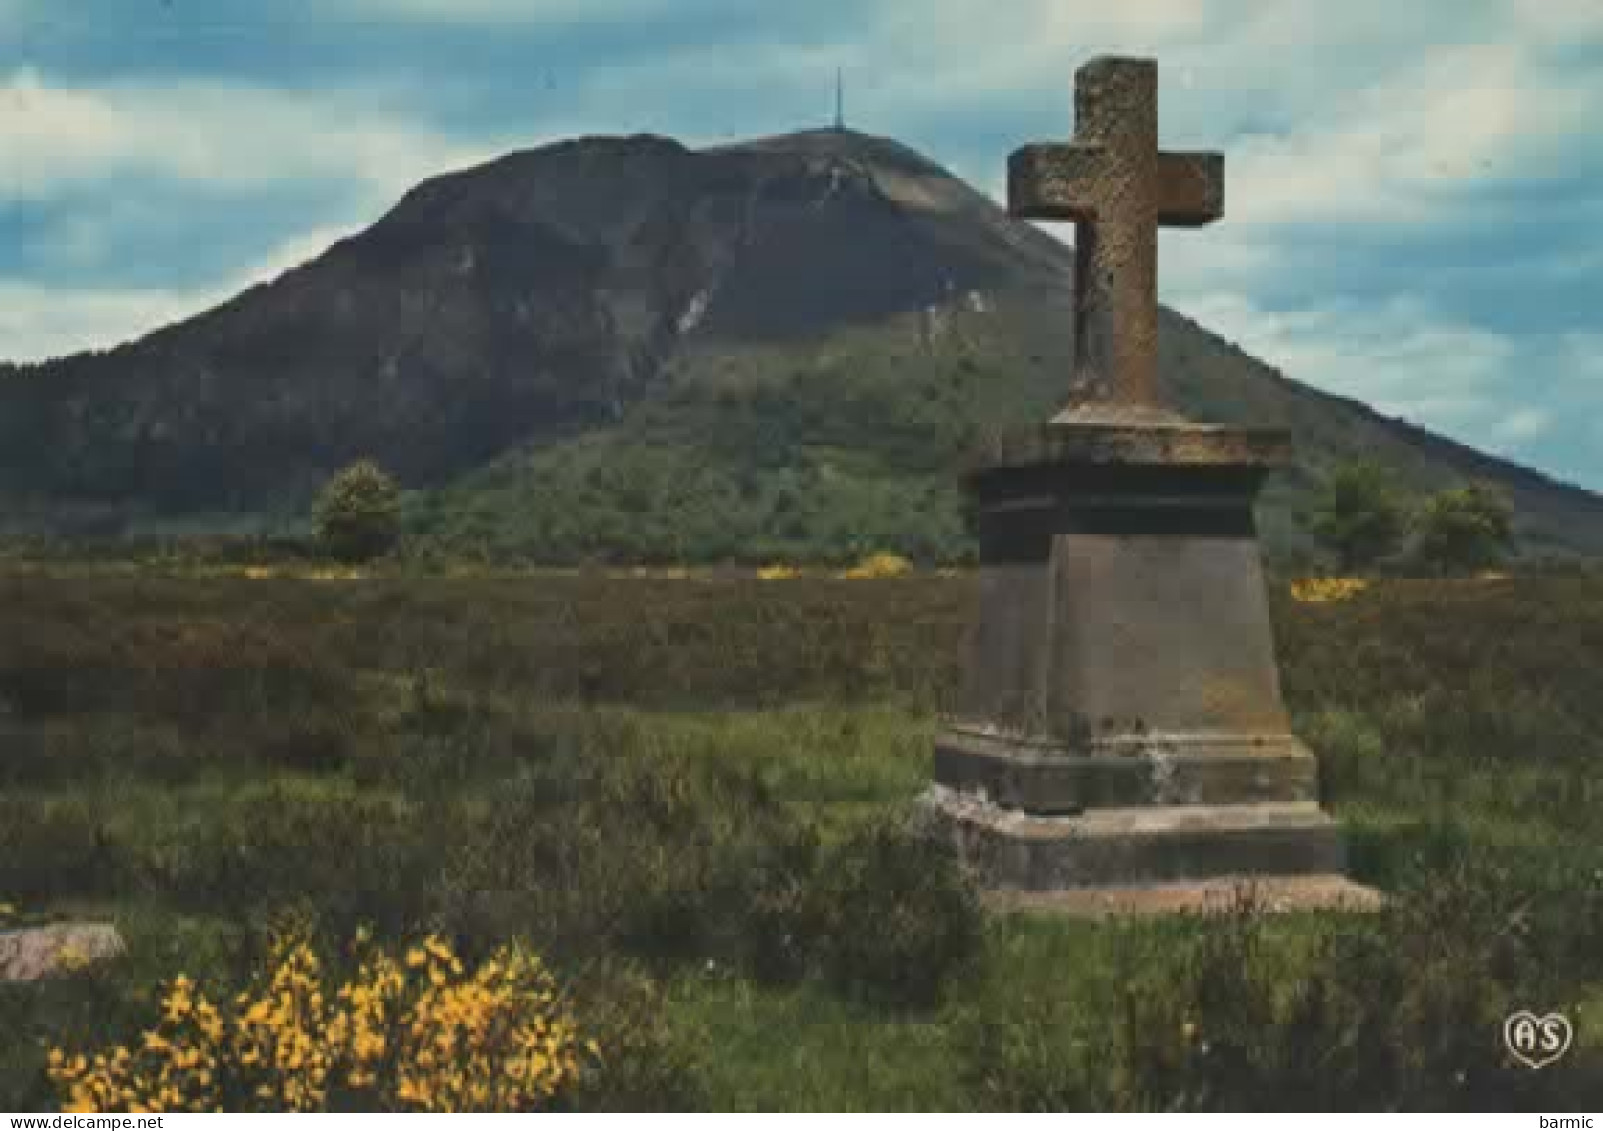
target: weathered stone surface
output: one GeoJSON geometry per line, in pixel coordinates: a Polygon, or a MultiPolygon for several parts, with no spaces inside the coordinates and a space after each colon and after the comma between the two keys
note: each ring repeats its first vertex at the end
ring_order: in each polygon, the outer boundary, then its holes
{"type": "Polygon", "coordinates": [[[979,513],[979,605],[959,696],[935,743],[935,777],[924,810],[954,838],[992,897],[1022,893],[1032,905],[1064,910],[1196,908],[1243,876],[1264,877],[1286,906],[1375,905],[1373,895],[1343,880],[1344,850],[1337,826],[1319,807],[1316,759],[1292,734],[1280,690],[1253,511],[1265,475],[1292,459],[1284,431],[1191,424],[1160,402],[1156,380],[1156,231],[1159,224],[1202,224],[1223,213],[1222,157],[1158,153],[1155,63],[1098,58],[1077,73],[1075,145],[1024,147],[1010,160],[1010,204],[1016,214],[1078,221],[1078,349],[1070,405],[1047,424],[987,431],[964,474],[979,513]]]}
{"type": "Polygon", "coordinates": [[[965,469],[967,475],[992,474],[1005,469],[1075,465],[1152,465],[1168,467],[1235,467],[1267,470],[1291,464],[1293,455],[1289,434],[1285,430],[1174,422],[1117,422],[1106,419],[1088,419],[1097,409],[1087,409],[1078,420],[1071,412],[1047,424],[982,427],[965,469]]]}
{"type": "Polygon", "coordinates": [[[1193,735],[1149,734],[1090,740],[1083,747],[1003,736],[948,725],[935,743],[935,779],[953,788],[981,792],[999,806],[1046,815],[1067,815],[1097,808],[1266,802],[1317,801],[1317,766],[1312,753],[1290,735],[1193,735]]]}
{"type": "Polygon", "coordinates": [[[121,956],[126,953],[125,945],[114,925],[102,923],[59,923],[46,926],[0,931],[0,982],[29,982],[70,973],[84,965],[121,956]]]}
{"type": "MultiPolygon", "coordinates": [[[[1094,202],[1109,155],[1104,143],[1034,144],[1021,147],[1011,155],[1009,169],[1010,198],[1031,218],[1094,223],[1099,215],[1094,202]]],[[[1223,154],[1213,153],[1181,153],[1158,152],[1155,166],[1158,226],[1200,227],[1222,218],[1224,203],[1223,154]]]]}
{"type": "Polygon", "coordinates": [[[1211,153],[1161,153],[1158,148],[1157,65],[1152,60],[1100,57],[1078,69],[1075,88],[1076,133],[1072,145],[1026,145],[1010,156],[1008,186],[1009,208],[1014,216],[1076,222],[1076,362],[1070,401],[1081,404],[1105,402],[1162,411],[1157,375],[1157,230],[1160,225],[1200,226],[1218,219],[1224,211],[1223,155],[1211,153]]]}
{"type": "Polygon", "coordinates": [[[1228,429],[1052,426],[1014,431],[1011,445],[992,447],[993,464],[972,467],[967,484],[977,499],[980,548],[979,605],[959,696],[935,743],[935,778],[925,808],[957,843],[988,893],[1031,892],[1035,907],[1076,912],[1199,906],[1225,877],[1302,877],[1281,901],[1285,907],[1374,906],[1374,895],[1341,879],[1345,853],[1336,823],[1319,810],[1316,758],[1292,733],[1281,695],[1252,507],[1260,483],[1282,453],[1278,440],[1228,429]],[[1081,899],[1064,893],[1099,888],[1126,888],[1129,899],[1081,899]],[[1173,885],[1216,885],[1185,896],[1166,890],[1173,885]]]}
{"type": "Polygon", "coordinates": [[[989,891],[1051,892],[1070,888],[1140,886],[1248,875],[1339,875],[1345,864],[1344,848],[1336,824],[1311,801],[1226,805],[1182,805],[1093,810],[1073,816],[1042,816],[999,806],[982,796],[935,786],[924,801],[936,821],[954,835],[983,888],[989,891]]]}
{"type": "Polygon", "coordinates": [[[1168,735],[1192,743],[1207,740],[1239,751],[1285,749],[1292,741],[1281,699],[1251,503],[1263,469],[1237,466],[1108,466],[1067,463],[978,476],[970,483],[977,497],[980,551],[979,606],[952,722],[963,730],[1045,740],[1082,755],[1112,749],[1154,751],[1153,735],[1168,735]]]}

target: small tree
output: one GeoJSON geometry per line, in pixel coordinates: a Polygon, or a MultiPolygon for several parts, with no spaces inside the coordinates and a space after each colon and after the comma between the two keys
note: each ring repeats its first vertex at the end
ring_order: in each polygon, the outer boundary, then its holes
{"type": "Polygon", "coordinates": [[[1406,511],[1391,471],[1372,461],[1357,461],[1338,466],[1325,481],[1303,521],[1322,549],[1334,556],[1338,569],[1345,574],[1369,568],[1399,548],[1404,535],[1406,511]]]}
{"type": "Polygon", "coordinates": [[[339,560],[350,562],[366,561],[388,552],[398,540],[400,531],[400,491],[392,477],[371,460],[362,460],[348,466],[331,477],[318,496],[314,506],[314,520],[318,538],[327,552],[339,560]]]}
{"type": "Polygon", "coordinates": [[[1437,576],[1462,575],[1490,568],[1500,563],[1513,544],[1512,507],[1505,495],[1489,485],[1476,483],[1464,488],[1441,491],[1426,500],[1414,517],[1412,559],[1423,571],[1437,576]]]}

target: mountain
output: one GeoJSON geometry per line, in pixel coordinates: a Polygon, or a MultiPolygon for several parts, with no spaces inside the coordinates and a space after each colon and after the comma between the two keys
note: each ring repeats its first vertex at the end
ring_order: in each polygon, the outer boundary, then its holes
{"type": "MultiPolygon", "coordinates": [[[[1058,406],[1072,358],[1072,252],[902,144],[852,132],[822,129],[695,151],[657,136],[581,137],[424,181],[374,224],[309,262],[208,312],[114,349],[0,370],[0,526],[114,530],[289,521],[330,471],[359,456],[376,457],[410,488],[408,519],[421,535],[552,560],[842,554],[873,547],[948,557],[966,544],[954,464],[976,421],[1041,419],[1058,406]]],[[[1603,553],[1603,499],[1293,381],[1177,314],[1162,313],[1161,374],[1178,405],[1195,419],[1284,425],[1294,431],[1300,461],[1265,493],[1265,536],[1278,548],[1298,543],[1291,512],[1330,464],[1361,453],[1385,459],[1421,492],[1479,476],[1510,491],[1527,549],[1603,553]]]]}

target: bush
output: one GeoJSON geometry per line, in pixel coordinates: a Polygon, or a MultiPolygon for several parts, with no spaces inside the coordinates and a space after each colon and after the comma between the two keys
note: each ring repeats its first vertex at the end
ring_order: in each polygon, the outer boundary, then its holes
{"type": "Polygon", "coordinates": [[[579,1111],[707,1111],[709,1103],[705,1085],[704,1034],[686,1032],[667,1023],[669,1005],[660,986],[634,965],[603,962],[590,967],[575,988],[575,996],[603,1054],[601,1071],[585,1075],[573,1097],[573,1106],[579,1111]]]}
{"type": "Polygon", "coordinates": [[[48,1072],[70,1111],[519,1111],[550,1107],[575,1089],[600,1051],[581,1036],[541,960],[515,946],[500,948],[470,973],[446,942],[431,936],[397,957],[358,938],[358,962],[352,977],[334,989],[322,961],[304,937],[286,933],[271,948],[271,965],[242,994],[214,1002],[192,981],[180,975],[169,984],[161,1002],[162,1017],[134,1043],[91,1054],[51,1050],[48,1072]]]}
{"type": "Polygon", "coordinates": [[[625,717],[612,726],[597,720],[572,740],[553,741],[484,799],[470,828],[441,835],[441,885],[452,925],[467,933],[492,936],[527,935],[555,960],[585,958],[611,951],[659,965],[731,953],[750,888],[740,882],[758,847],[783,830],[777,802],[749,770],[720,765],[664,742],[645,757],[619,753],[637,751],[647,732],[639,721],[625,717]]]}
{"type": "Polygon", "coordinates": [[[1509,878],[1483,865],[1464,865],[1416,877],[1385,911],[1373,917],[1333,917],[1307,923],[1316,933],[1299,941],[1296,921],[1278,920],[1247,903],[1196,924],[1187,937],[1130,927],[1101,982],[1104,1000],[1029,1002],[1014,1017],[976,1019],[966,1033],[967,1074],[989,1102],[1025,1109],[1070,1105],[1119,1110],[1446,1110],[1574,1108],[1598,1096],[1603,1077],[1578,1055],[1540,1074],[1513,1065],[1501,1047],[1501,1022],[1515,1008],[1575,1011],[1551,981],[1551,957],[1509,878]]]}
{"type": "Polygon", "coordinates": [[[1341,465],[1330,474],[1302,520],[1319,544],[1332,555],[1338,568],[1344,573],[1370,568],[1397,549],[1403,536],[1405,512],[1393,474],[1381,464],[1365,461],[1341,465]]]}
{"type": "Polygon", "coordinates": [[[117,852],[130,879],[142,890],[160,890],[177,905],[213,912],[240,913],[258,907],[311,899],[328,915],[345,913],[358,920],[377,918],[384,911],[386,925],[406,926],[426,909],[437,850],[424,834],[438,819],[403,799],[360,788],[337,779],[326,784],[285,777],[272,779],[264,786],[246,785],[206,813],[178,810],[157,834],[143,836],[130,825],[113,826],[112,850],[117,852]]]}
{"type": "Polygon", "coordinates": [[[751,890],[742,907],[741,958],[756,978],[767,983],[792,983],[807,977],[815,963],[817,934],[815,885],[819,874],[821,846],[815,831],[809,827],[772,846],[750,864],[751,890]]]}
{"type": "Polygon", "coordinates": [[[323,488],[314,505],[314,521],[319,539],[327,552],[338,560],[354,563],[367,561],[389,552],[397,543],[400,533],[400,491],[394,480],[374,462],[362,459],[334,475],[323,488]]]}
{"type": "Polygon", "coordinates": [[[714,958],[745,968],[757,981],[787,985],[808,978],[821,978],[841,993],[895,1008],[924,1008],[937,1004],[949,980],[976,957],[982,940],[982,918],[977,896],[951,846],[902,822],[872,824],[833,844],[826,844],[811,825],[768,829],[765,837],[742,848],[733,846],[694,890],[682,884],[644,893],[632,917],[634,950],[644,957],[688,959],[714,958]]]}
{"type": "Polygon", "coordinates": [[[344,768],[352,759],[354,748],[353,734],[336,719],[311,717],[295,717],[282,721],[278,728],[261,735],[257,742],[257,754],[266,764],[309,773],[330,773],[344,768]]]}
{"type": "Polygon", "coordinates": [[[1439,492],[1426,501],[1414,518],[1410,556],[1415,566],[1430,576],[1465,575],[1492,568],[1503,560],[1513,543],[1511,503],[1499,489],[1478,483],[1462,489],[1439,492]]]}
{"type": "Polygon", "coordinates": [[[843,992],[895,1007],[927,1007],[937,1003],[947,982],[977,955],[982,939],[982,918],[977,896],[952,845],[907,824],[877,824],[828,849],[809,848],[804,841],[789,850],[788,866],[773,868],[754,902],[748,926],[758,973],[787,979],[803,971],[819,973],[843,992]]]}
{"type": "Polygon", "coordinates": [[[109,806],[96,796],[52,798],[43,804],[27,804],[23,799],[13,796],[0,798],[0,892],[5,900],[34,904],[63,896],[105,895],[115,891],[126,878],[126,868],[108,834],[109,806]]]}

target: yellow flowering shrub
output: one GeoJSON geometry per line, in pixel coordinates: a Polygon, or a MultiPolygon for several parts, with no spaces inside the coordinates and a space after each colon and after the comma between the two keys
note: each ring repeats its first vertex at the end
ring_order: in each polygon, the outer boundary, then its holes
{"type": "Polygon", "coordinates": [[[86,969],[95,959],[79,944],[69,941],[58,947],[55,952],[54,961],[57,969],[65,973],[75,973],[86,969]]]}
{"type": "Polygon", "coordinates": [[[1346,600],[1368,589],[1368,582],[1360,578],[1307,578],[1292,581],[1290,589],[1294,600],[1304,603],[1324,603],[1346,600]]]}
{"type": "Polygon", "coordinates": [[[231,576],[251,580],[289,579],[321,581],[344,581],[365,580],[370,574],[356,567],[323,565],[299,567],[251,564],[236,568],[226,568],[216,572],[215,576],[231,576]]]}
{"type": "Polygon", "coordinates": [[[848,579],[876,579],[906,576],[913,572],[912,564],[904,557],[890,553],[876,553],[864,559],[857,565],[841,573],[840,577],[848,579]]]}
{"type": "Polygon", "coordinates": [[[47,1070],[68,1111],[192,1112],[385,1110],[434,1112],[519,1111],[548,1107],[570,1090],[599,1055],[594,1043],[583,1040],[540,959],[517,946],[503,947],[470,972],[447,943],[432,935],[397,957],[359,937],[356,970],[346,983],[331,989],[321,960],[304,938],[290,933],[274,942],[269,970],[227,1006],[215,1005],[189,978],[176,977],[162,998],[160,1019],[137,1043],[90,1055],[51,1050],[47,1070]]]}
{"type": "Polygon", "coordinates": [[[799,578],[803,572],[797,567],[783,564],[773,564],[758,568],[757,577],[763,580],[789,580],[799,578]]]}
{"type": "Polygon", "coordinates": [[[364,572],[356,568],[318,567],[308,571],[303,575],[305,579],[320,581],[339,581],[362,580],[367,576],[364,572]]]}

